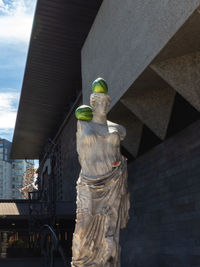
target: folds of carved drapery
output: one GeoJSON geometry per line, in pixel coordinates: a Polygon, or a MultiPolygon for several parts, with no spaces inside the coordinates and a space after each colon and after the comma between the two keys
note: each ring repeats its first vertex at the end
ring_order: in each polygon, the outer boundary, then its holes
{"type": "Polygon", "coordinates": [[[129,195],[127,191],[127,166],[126,161],[124,158],[122,164],[106,175],[98,177],[87,177],[80,174],[77,184],[77,205],[76,226],[73,238],[73,250],[72,267],[79,267],[93,266],[104,267],[120,267],[120,257],[119,234],[120,228],[124,228],[126,225],[129,217],[128,212],[130,204],[129,203],[129,195]]]}

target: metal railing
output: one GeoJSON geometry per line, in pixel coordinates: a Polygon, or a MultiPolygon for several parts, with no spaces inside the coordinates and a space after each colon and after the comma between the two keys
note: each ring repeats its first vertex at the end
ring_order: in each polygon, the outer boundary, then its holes
{"type": "Polygon", "coordinates": [[[55,252],[59,252],[65,267],[69,266],[69,261],[68,261],[64,251],[56,234],[53,228],[50,226],[46,224],[41,228],[41,248],[42,254],[44,257],[44,261],[43,263],[45,267],[54,267],[55,265],[55,255],[54,257],[55,252]]]}
{"type": "Polygon", "coordinates": [[[48,267],[55,267],[55,252],[59,253],[62,259],[63,263],[65,267],[69,266],[69,262],[62,247],[54,229],[56,216],[56,198],[55,191],[56,185],[54,173],[54,170],[56,158],[56,145],[53,141],[49,139],[49,143],[51,147],[49,152],[49,156],[51,164],[52,171],[48,178],[49,189],[46,192],[43,184],[39,191],[29,192],[29,213],[30,221],[29,225],[31,234],[36,234],[36,229],[40,229],[40,244],[41,252],[43,256],[43,266],[48,267]],[[37,211],[34,210],[34,205],[32,205],[33,199],[37,201],[39,206],[38,209],[40,216],[37,216],[37,211]]]}

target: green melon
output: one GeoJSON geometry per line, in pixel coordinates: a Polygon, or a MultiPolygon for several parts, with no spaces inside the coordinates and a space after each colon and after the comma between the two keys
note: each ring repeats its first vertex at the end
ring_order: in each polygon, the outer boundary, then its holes
{"type": "Polygon", "coordinates": [[[87,105],[82,105],[78,107],[75,112],[75,115],[78,120],[89,121],[93,118],[93,111],[91,107],[87,105]]]}
{"type": "Polygon", "coordinates": [[[98,93],[102,93],[107,94],[108,92],[108,87],[106,81],[102,78],[97,78],[92,84],[92,91],[98,93]]]}

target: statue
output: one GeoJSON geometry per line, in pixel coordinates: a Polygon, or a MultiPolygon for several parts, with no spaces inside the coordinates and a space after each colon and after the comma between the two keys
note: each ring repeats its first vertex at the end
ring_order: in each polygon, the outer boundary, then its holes
{"type": "Polygon", "coordinates": [[[126,131],[124,127],[115,123],[108,121],[106,117],[111,99],[107,94],[107,84],[101,77],[93,82],[93,92],[90,97],[90,106],[82,106],[76,110],[77,122],[77,150],[81,167],[81,172],[77,184],[77,206],[75,231],[73,235],[73,243],[72,252],[73,254],[71,266],[76,267],[96,266],[99,267],[120,267],[120,256],[119,235],[120,229],[125,227],[129,217],[128,213],[129,207],[129,195],[127,191],[127,167],[126,158],[120,154],[120,140],[125,139],[126,131]]]}

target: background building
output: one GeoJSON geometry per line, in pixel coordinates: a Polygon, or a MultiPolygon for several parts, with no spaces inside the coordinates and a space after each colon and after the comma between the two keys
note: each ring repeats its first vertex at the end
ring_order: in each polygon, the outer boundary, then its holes
{"type": "Polygon", "coordinates": [[[12,162],[9,157],[11,146],[11,142],[8,141],[4,139],[0,139],[0,198],[11,198],[12,196],[12,162]]]}
{"type": "Polygon", "coordinates": [[[19,190],[22,186],[24,176],[26,171],[26,170],[31,167],[29,166],[34,164],[33,160],[29,161],[21,160],[11,160],[10,157],[10,152],[12,143],[5,139],[0,139],[0,198],[3,199],[22,199],[24,198],[19,190]]]}

